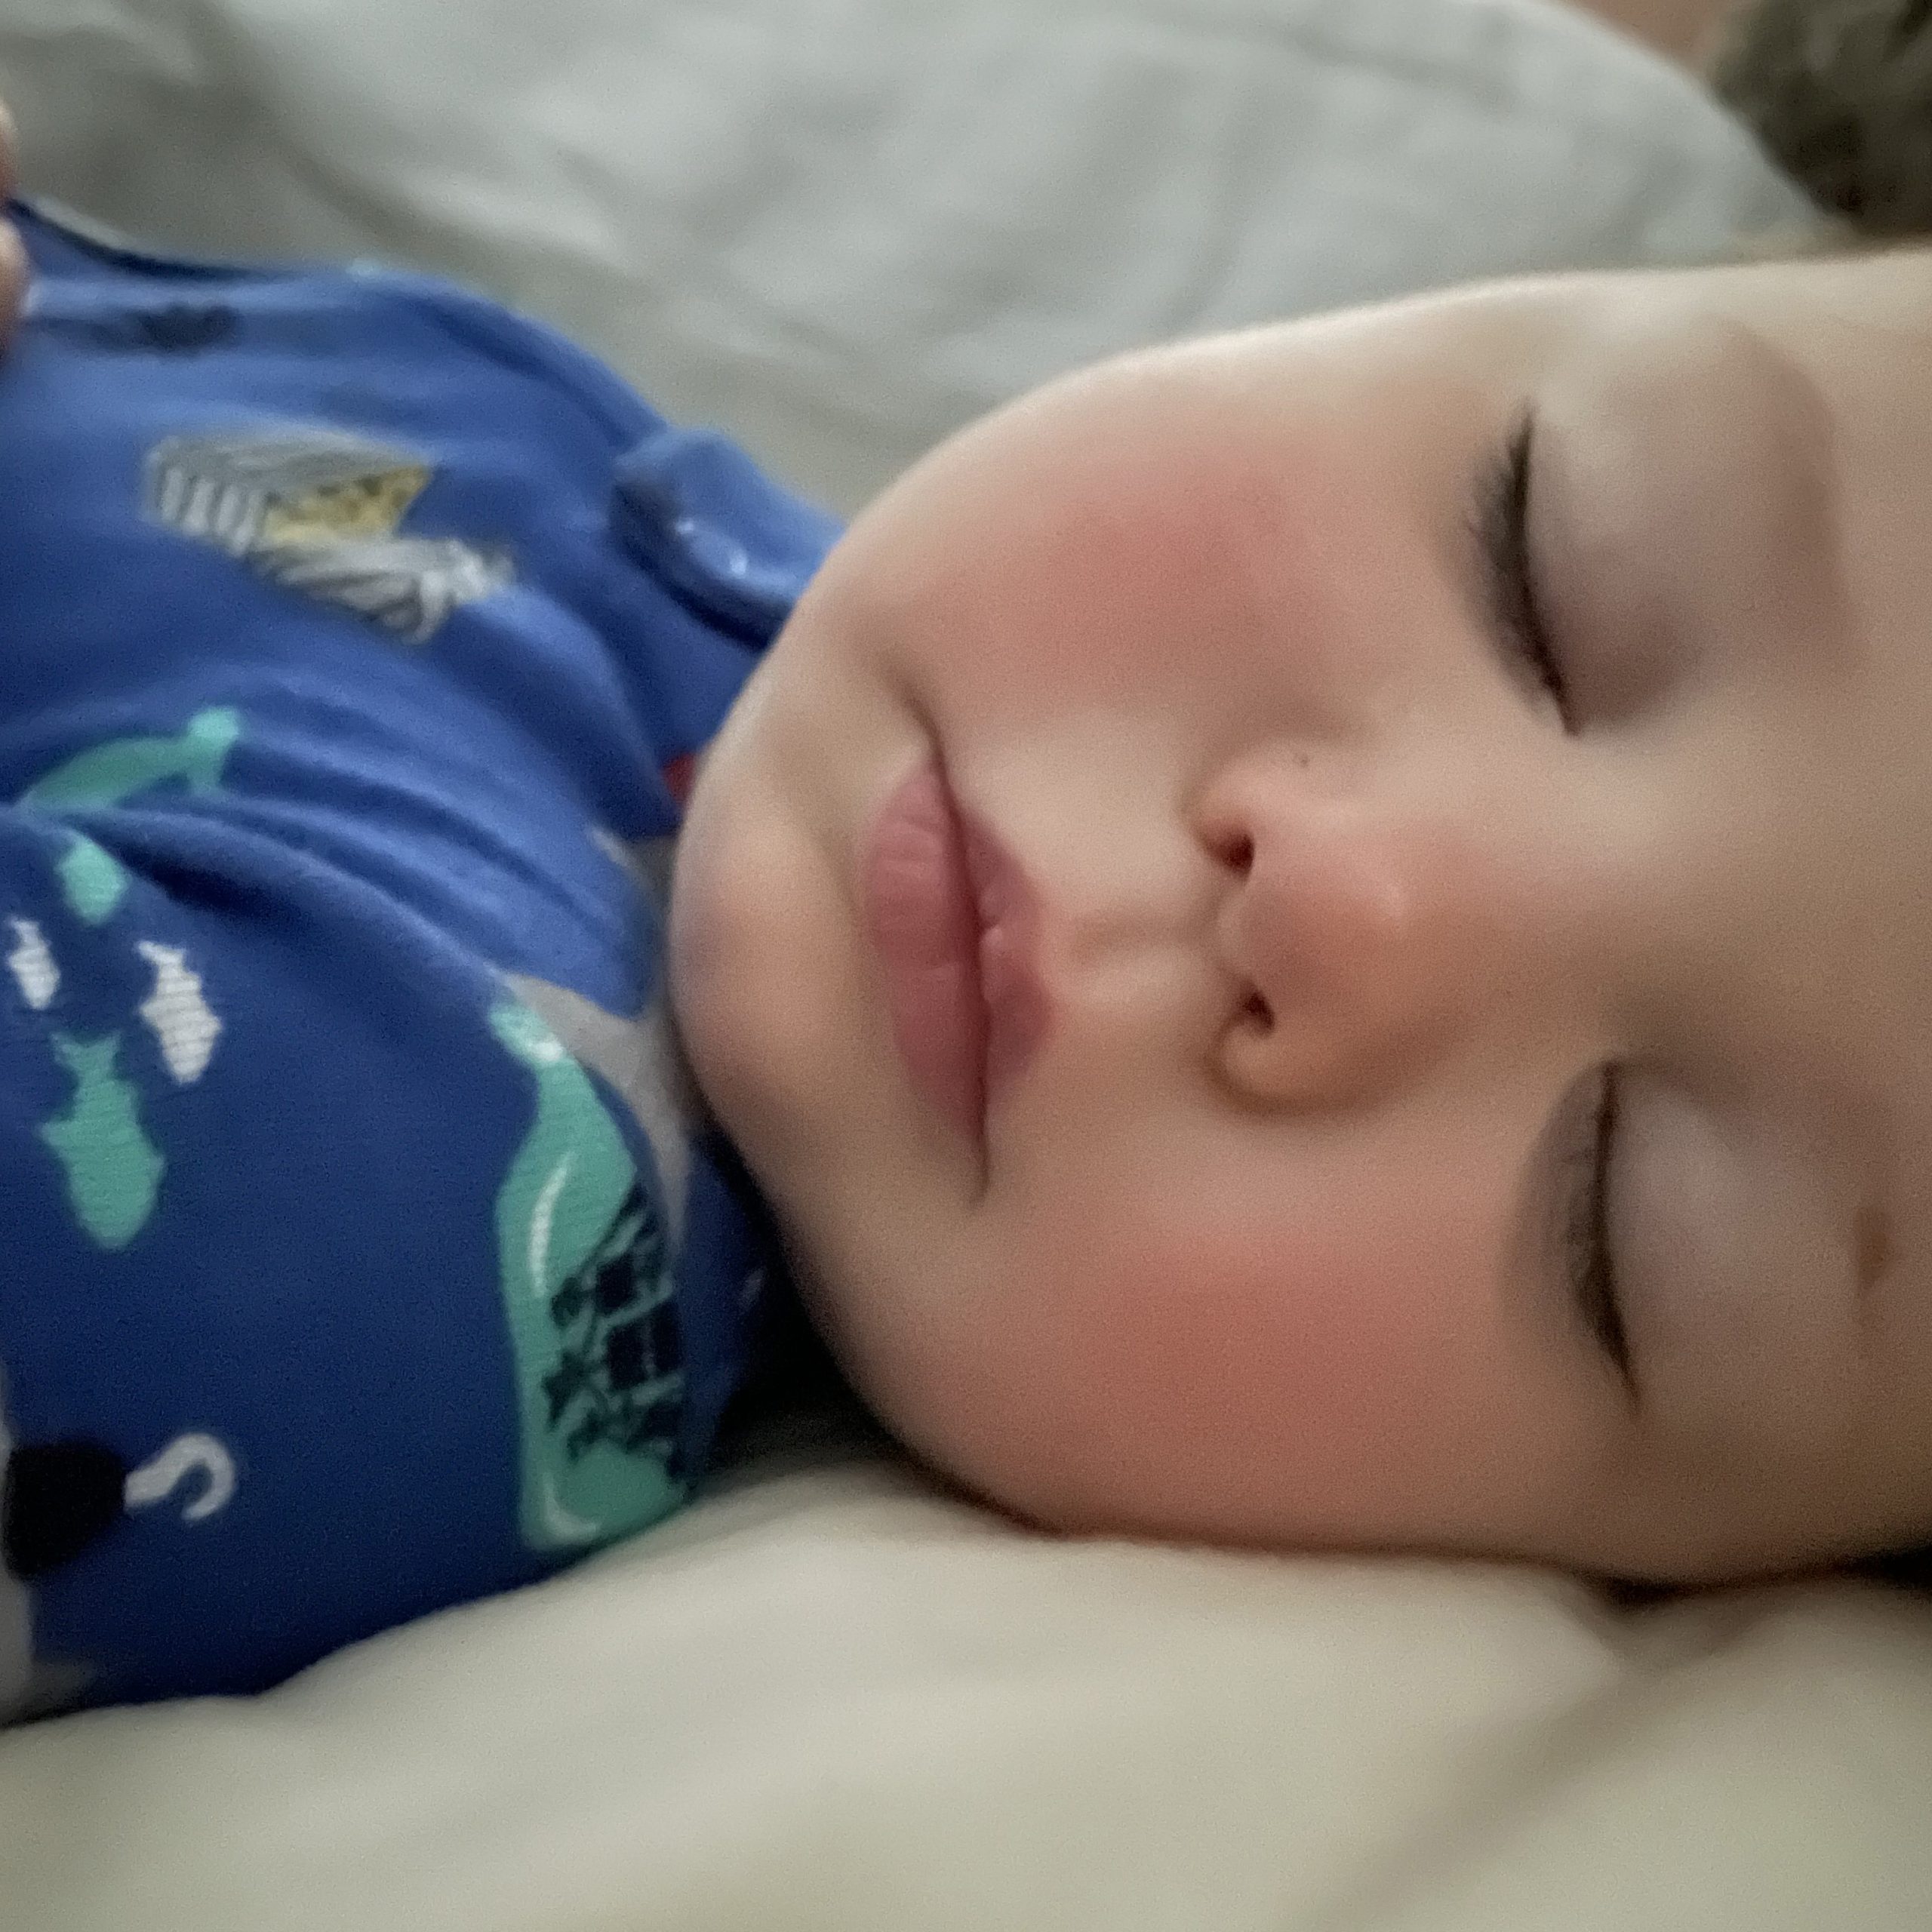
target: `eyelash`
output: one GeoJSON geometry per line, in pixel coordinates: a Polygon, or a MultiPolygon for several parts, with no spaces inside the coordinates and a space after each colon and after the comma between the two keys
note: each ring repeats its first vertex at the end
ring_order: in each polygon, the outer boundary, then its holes
{"type": "Polygon", "coordinates": [[[1611,1251],[1607,1222],[1608,1183],[1617,1137],[1620,1098],[1618,1069],[1612,1063],[1601,1069],[1589,1131],[1569,1157],[1563,1228],[1563,1264],[1574,1299],[1593,1334],[1635,1396],[1635,1385],[1611,1251]]]}
{"type": "Polygon", "coordinates": [[[1513,429],[1482,488],[1478,522],[1492,616],[1506,641],[1527,673],[1553,703],[1566,731],[1575,732],[1567,678],[1537,595],[1534,559],[1528,540],[1528,511],[1536,423],[1534,413],[1526,413],[1513,429]]]}

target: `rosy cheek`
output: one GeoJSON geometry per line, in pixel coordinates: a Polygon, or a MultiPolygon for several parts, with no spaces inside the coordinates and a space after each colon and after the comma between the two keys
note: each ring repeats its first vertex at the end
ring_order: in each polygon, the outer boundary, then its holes
{"type": "Polygon", "coordinates": [[[1334,613],[1336,557],[1361,557],[1358,537],[1337,526],[1338,489],[1333,469],[1315,459],[1248,441],[1152,433],[1137,442],[1103,437],[1093,449],[1078,441],[1049,451],[995,452],[897,518],[889,583],[897,608],[886,633],[909,639],[928,667],[943,664],[958,696],[995,709],[1019,688],[1034,708],[1077,702],[1158,701],[1166,688],[1197,687],[1204,663],[1237,703],[1257,674],[1278,685],[1298,654],[1312,675],[1321,675],[1315,654],[1343,643],[1334,613]]]}
{"type": "MultiPolygon", "coordinates": [[[[1173,1386],[1186,1396],[1185,1410],[1205,1415],[1218,1405],[1238,1437],[1298,1457],[1312,1475],[1324,1463],[1343,1472],[1378,1456],[1390,1419],[1411,1409],[1420,1397],[1419,1366],[1432,1324],[1418,1282],[1367,1243],[1350,1252],[1335,1244],[1309,1244],[1298,1253],[1277,1249],[1258,1269],[1254,1255],[1196,1256],[1197,1294],[1188,1300],[1178,1323],[1183,1374],[1173,1386]]],[[[1166,1420],[1178,1430],[1186,1412],[1178,1407],[1166,1420]]],[[[1152,1292],[1140,1305],[1153,1307],[1152,1292]]]]}
{"type": "Polygon", "coordinates": [[[1041,1260],[1025,1303],[1001,1311],[1008,1438],[1020,1487],[1042,1478],[1023,1463],[1030,1453],[1066,1491],[1075,1520],[1150,1521],[1241,1534],[1264,1520],[1292,1534],[1352,1534],[1390,1503],[1408,1500],[1439,1436],[1428,1420],[1465,1380],[1443,1302],[1395,1251],[1346,1238],[1277,1244],[1267,1254],[1143,1232],[1132,1245],[1096,1244],[1041,1260]]]}

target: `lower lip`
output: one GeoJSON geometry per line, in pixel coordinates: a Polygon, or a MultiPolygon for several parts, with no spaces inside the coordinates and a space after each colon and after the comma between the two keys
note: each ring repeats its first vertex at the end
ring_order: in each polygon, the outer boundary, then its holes
{"type": "Polygon", "coordinates": [[[884,969],[888,1012],[894,1043],[915,1088],[947,1122],[975,1144],[982,1144],[988,1103],[1030,1057],[1045,1028],[1044,1002],[1024,960],[1030,940],[1032,897],[1014,865],[989,834],[959,811],[938,768],[929,762],[914,771],[889,795],[869,829],[861,855],[862,901],[867,934],[884,969]]]}

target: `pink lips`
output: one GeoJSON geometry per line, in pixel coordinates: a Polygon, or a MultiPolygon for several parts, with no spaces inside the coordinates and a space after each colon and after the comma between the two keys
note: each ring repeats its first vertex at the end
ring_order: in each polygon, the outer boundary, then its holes
{"type": "Polygon", "coordinates": [[[1032,963],[1036,913],[1033,895],[1023,876],[991,831],[958,806],[939,768],[930,761],[916,770],[888,796],[868,831],[860,857],[864,923],[884,971],[888,1009],[894,1043],[915,1088],[947,1121],[976,1144],[982,1141],[987,1109],[1029,1061],[1047,1029],[1048,1004],[1032,963]]]}

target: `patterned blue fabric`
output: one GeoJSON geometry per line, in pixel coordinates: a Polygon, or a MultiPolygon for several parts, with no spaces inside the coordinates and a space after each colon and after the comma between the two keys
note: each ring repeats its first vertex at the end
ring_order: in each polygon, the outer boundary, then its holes
{"type": "Polygon", "coordinates": [[[1,1589],[25,1609],[31,1657],[0,1660],[0,1678],[96,1700],[261,1687],[343,1643],[438,1606],[519,1584],[675,1506],[700,1471],[744,1361],[764,1258],[728,1158],[706,1134],[681,1074],[663,995],[661,881],[694,760],[835,534],[718,438],[673,430],[592,359],[550,333],[439,283],[377,271],[245,271],[162,261],[101,245],[18,209],[38,278],[25,329],[0,371],[0,1451],[7,1455],[1,1589]]]}

